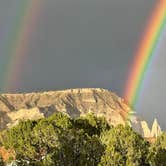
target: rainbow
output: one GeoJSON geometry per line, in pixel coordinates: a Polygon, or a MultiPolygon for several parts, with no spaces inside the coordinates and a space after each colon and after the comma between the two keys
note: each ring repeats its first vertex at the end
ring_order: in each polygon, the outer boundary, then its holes
{"type": "Polygon", "coordinates": [[[166,26],[166,0],[159,0],[156,5],[151,16],[149,21],[148,22],[144,33],[135,56],[134,55],[134,60],[131,66],[129,74],[129,77],[127,81],[125,90],[124,97],[129,104],[134,108],[139,96],[142,85],[145,78],[146,72],[153,57],[153,56],[157,56],[157,54],[156,49],[163,31],[165,30],[166,26]]]}
{"type": "Polygon", "coordinates": [[[36,28],[38,19],[42,10],[43,2],[44,1],[38,0],[29,0],[25,1],[19,2],[14,22],[10,21],[12,22],[11,29],[7,42],[5,50],[5,54],[8,58],[9,60],[8,64],[5,68],[4,74],[5,76],[3,86],[4,90],[7,90],[14,89],[18,83],[18,80],[20,80],[20,73],[24,63],[26,61],[26,57],[29,49],[28,49],[31,39],[32,35],[36,28]]]}

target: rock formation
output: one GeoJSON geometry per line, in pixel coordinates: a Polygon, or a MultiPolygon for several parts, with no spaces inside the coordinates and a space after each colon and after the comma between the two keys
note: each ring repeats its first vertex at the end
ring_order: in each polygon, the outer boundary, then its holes
{"type": "Polygon", "coordinates": [[[152,127],[151,133],[151,137],[155,137],[159,136],[162,132],[161,133],[161,129],[157,121],[157,119],[154,119],[154,121],[152,127]]]}
{"type": "Polygon", "coordinates": [[[21,109],[17,111],[8,112],[7,115],[12,121],[12,122],[7,124],[7,127],[11,127],[19,123],[19,120],[29,120],[27,119],[33,120],[37,119],[44,118],[44,115],[41,111],[40,113],[40,109],[37,107],[33,107],[35,108],[27,109],[21,109]]]}
{"type": "Polygon", "coordinates": [[[107,90],[103,89],[96,89],[90,88],[92,89],[72,89],[61,91],[54,91],[37,93],[17,94],[0,94],[0,129],[4,129],[5,127],[12,126],[15,124],[17,124],[20,119],[38,119],[42,117],[47,117],[56,112],[62,112],[72,117],[77,117],[91,112],[99,116],[105,116],[108,121],[113,125],[121,124],[125,124],[127,115],[131,111],[128,105],[124,101],[124,100],[113,93],[107,90]]]}
{"type": "Polygon", "coordinates": [[[135,131],[141,134],[142,135],[143,135],[142,124],[141,126],[140,119],[136,116],[132,115],[130,118],[130,125],[134,130],[135,131]]]}
{"type": "Polygon", "coordinates": [[[143,133],[142,136],[147,138],[150,137],[151,137],[151,132],[146,121],[141,121],[140,124],[141,122],[142,132],[143,133]]]}
{"type": "MultiPolygon", "coordinates": [[[[21,120],[25,120],[30,119],[32,120],[47,117],[56,112],[62,112],[72,117],[78,117],[90,112],[95,114],[97,116],[104,116],[109,123],[113,125],[122,124],[124,125],[127,121],[128,115],[132,111],[122,98],[119,97],[115,94],[109,91],[104,89],[94,88],[87,89],[72,89],[60,91],[54,91],[33,93],[17,94],[0,94],[0,130],[5,128],[10,127],[16,124],[21,120]]],[[[131,116],[130,123],[134,130],[139,133],[144,137],[155,137],[160,135],[161,131],[160,127],[155,119],[153,124],[152,131],[149,128],[146,122],[136,116],[131,116]]]]}
{"type": "Polygon", "coordinates": [[[148,138],[155,138],[161,134],[161,132],[162,134],[161,129],[157,121],[157,119],[155,119],[152,125],[152,128],[150,129],[146,121],[144,120],[143,120],[137,116],[133,116],[130,120],[130,123],[132,127],[136,132],[140,133],[143,137],[148,138]]]}

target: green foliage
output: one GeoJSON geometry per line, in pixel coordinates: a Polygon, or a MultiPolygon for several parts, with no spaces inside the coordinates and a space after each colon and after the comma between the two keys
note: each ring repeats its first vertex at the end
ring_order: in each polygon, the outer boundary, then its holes
{"type": "Polygon", "coordinates": [[[103,117],[96,117],[94,114],[90,113],[85,116],[79,118],[74,121],[74,126],[78,129],[82,129],[91,136],[93,135],[97,135],[99,136],[102,132],[110,129],[111,127],[107,122],[105,118],[103,117]]]}
{"type": "Polygon", "coordinates": [[[61,166],[61,165],[72,166],[82,165],[93,166],[97,165],[100,160],[101,157],[104,150],[104,148],[101,143],[98,137],[95,136],[91,137],[82,130],[78,130],[72,129],[63,135],[61,141],[61,145],[60,149],[53,154],[52,153],[51,159],[56,165],[61,166]]]}
{"type": "MultiPolygon", "coordinates": [[[[44,118],[36,121],[28,121],[20,122],[19,125],[12,128],[1,133],[0,140],[1,144],[7,148],[15,149],[17,161],[18,159],[17,165],[21,164],[26,165],[27,159],[30,163],[30,165],[83,165],[95,165],[99,162],[103,152],[104,152],[104,148],[98,136],[92,136],[85,132],[90,128],[83,127],[79,129],[75,126],[75,121],[71,119],[66,115],[59,113],[55,114],[48,118],[44,118]]],[[[91,131],[95,133],[95,134],[109,127],[105,120],[101,118],[99,119],[93,116],[87,116],[88,122],[85,117],[83,124],[91,126],[91,130],[94,126],[95,131],[91,131]]]]}
{"type": "Polygon", "coordinates": [[[163,132],[157,139],[155,143],[156,146],[160,146],[161,147],[159,148],[166,149],[166,132],[163,132]]]}
{"type": "Polygon", "coordinates": [[[68,129],[72,128],[72,120],[66,115],[62,113],[56,113],[51,116],[47,118],[48,123],[50,123],[54,125],[63,129],[68,129]]]}
{"type": "Polygon", "coordinates": [[[158,166],[160,162],[160,166],[165,166],[166,164],[166,132],[165,132],[163,133],[162,134],[162,135],[158,137],[155,143],[150,147],[149,158],[150,164],[154,166],[158,166]]]}
{"type": "MultiPolygon", "coordinates": [[[[155,143],[151,145],[138,134],[133,131],[129,126],[124,126],[120,125],[116,127],[113,127],[108,124],[104,118],[94,116],[94,114],[90,114],[76,119],[72,119],[62,113],[58,113],[46,118],[35,121],[22,121],[16,126],[0,133],[0,145],[6,147],[4,148],[14,150],[16,155],[16,161],[12,161],[12,165],[23,166],[31,165],[32,166],[81,166],[125,166],[123,165],[130,166],[158,166],[158,162],[162,166],[166,163],[166,133],[164,133],[159,137],[155,143]]],[[[4,164],[2,159],[0,157],[0,166],[4,164]]]]}
{"type": "Polygon", "coordinates": [[[0,157],[0,166],[4,166],[5,165],[3,160],[1,156],[0,157]]]}
{"type": "Polygon", "coordinates": [[[130,127],[120,125],[110,130],[105,132],[101,137],[102,142],[106,147],[106,149],[104,154],[102,157],[100,164],[102,166],[110,166],[108,165],[115,166],[121,166],[126,165],[131,166],[148,165],[147,157],[148,153],[149,144],[138,134],[133,131],[130,127]]]}
{"type": "Polygon", "coordinates": [[[1,134],[0,140],[3,145],[7,148],[12,148],[10,147],[17,148],[18,146],[18,144],[24,144],[24,142],[28,142],[27,143],[31,142],[31,136],[32,138],[31,132],[33,128],[36,124],[36,122],[28,120],[28,121],[24,122],[26,121],[21,121],[18,126],[11,128],[13,129],[7,130],[1,134]]]}

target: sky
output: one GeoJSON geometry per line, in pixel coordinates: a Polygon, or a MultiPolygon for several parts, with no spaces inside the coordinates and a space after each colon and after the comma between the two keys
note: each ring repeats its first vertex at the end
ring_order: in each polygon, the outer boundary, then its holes
{"type": "MultiPolygon", "coordinates": [[[[10,32],[16,23],[19,6],[22,0],[4,0],[0,2],[0,79],[0,88],[1,92],[25,92],[51,90],[55,90],[73,88],[95,87],[108,89],[123,97],[125,86],[130,68],[148,19],[157,0],[94,0],[40,0],[43,5],[39,15],[36,20],[35,24],[35,28],[32,28],[32,32],[25,52],[21,61],[21,67],[18,66],[19,73],[13,82],[8,83],[4,80],[11,75],[5,76],[11,62],[16,60],[9,57],[13,55],[8,55],[6,49],[10,49],[7,42],[10,38],[10,32]],[[10,84],[10,87],[5,87],[5,84],[10,84]]],[[[162,128],[166,129],[166,110],[165,106],[166,92],[165,84],[166,80],[165,72],[166,66],[166,57],[165,55],[166,49],[164,45],[166,41],[166,31],[161,37],[159,51],[152,61],[147,72],[136,108],[136,112],[151,122],[156,116],[162,128]]]]}

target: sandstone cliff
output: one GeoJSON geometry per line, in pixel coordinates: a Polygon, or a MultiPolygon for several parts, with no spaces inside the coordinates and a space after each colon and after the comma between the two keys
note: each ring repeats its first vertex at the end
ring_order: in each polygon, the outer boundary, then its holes
{"type": "MultiPolygon", "coordinates": [[[[110,124],[114,125],[121,124],[125,124],[128,119],[128,115],[132,111],[129,106],[125,103],[123,99],[119,97],[115,94],[109,91],[104,89],[91,88],[89,89],[72,89],[60,91],[54,91],[33,93],[17,94],[0,94],[0,130],[17,124],[21,120],[25,120],[29,119],[33,120],[49,116],[55,112],[62,112],[72,117],[76,117],[83,116],[84,114],[92,112],[97,116],[104,116],[110,124]]],[[[134,130],[139,133],[144,137],[156,137],[161,134],[161,130],[158,124],[156,119],[153,124],[152,129],[153,130],[149,129],[148,124],[137,116],[132,115],[130,118],[130,123],[134,130]]]]}
{"type": "Polygon", "coordinates": [[[20,119],[38,119],[43,117],[47,117],[54,113],[59,111],[67,114],[72,117],[77,117],[85,114],[91,112],[99,116],[105,116],[110,123],[114,125],[121,124],[125,124],[127,115],[131,111],[128,105],[124,101],[124,100],[113,93],[107,90],[103,89],[68,89],[70,90],[58,91],[54,91],[37,93],[17,94],[0,94],[0,130],[10,126],[17,124],[20,119]]]}

